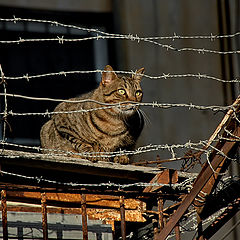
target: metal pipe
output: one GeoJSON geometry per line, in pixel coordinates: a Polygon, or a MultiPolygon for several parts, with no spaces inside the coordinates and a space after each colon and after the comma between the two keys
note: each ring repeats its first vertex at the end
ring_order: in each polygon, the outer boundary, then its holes
{"type": "Polygon", "coordinates": [[[42,219],[42,223],[43,235],[43,239],[46,240],[48,239],[48,232],[47,219],[47,215],[46,200],[46,195],[45,193],[41,193],[41,205],[42,219]]]}
{"type": "Polygon", "coordinates": [[[87,218],[86,203],[86,195],[84,194],[81,195],[82,199],[81,201],[82,215],[82,226],[83,236],[83,240],[88,240],[88,233],[87,218]]]}
{"type": "Polygon", "coordinates": [[[7,211],[6,196],[6,190],[2,190],[1,193],[1,199],[2,215],[2,219],[3,235],[3,240],[7,240],[8,239],[8,235],[7,220],[7,211]]]}
{"type": "Polygon", "coordinates": [[[126,240],[126,227],[125,214],[124,199],[124,197],[122,196],[120,196],[120,208],[121,224],[121,232],[122,240],[126,240]]]}

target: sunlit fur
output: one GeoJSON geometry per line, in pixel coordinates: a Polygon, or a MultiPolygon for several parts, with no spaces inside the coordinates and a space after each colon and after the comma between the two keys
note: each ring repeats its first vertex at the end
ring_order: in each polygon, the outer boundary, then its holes
{"type": "MultiPolygon", "coordinates": [[[[82,113],[60,114],[54,114],[51,119],[43,127],[41,131],[41,143],[43,148],[50,149],[58,149],[66,151],[81,153],[82,152],[110,152],[117,151],[121,149],[132,150],[142,130],[144,122],[144,118],[142,113],[136,104],[142,102],[142,90],[140,85],[141,75],[144,70],[143,68],[137,71],[133,76],[117,75],[113,70],[111,66],[107,65],[102,75],[102,80],[98,88],[78,98],[74,98],[70,100],[90,99],[96,101],[106,104],[118,104],[110,108],[106,108],[87,112],[83,114],[82,113]]],[[[89,110],[103,107],[104,105],[91,101],[81,103],[63,102],[58,105],[55,110],[57,112],[63,112],[74,111],[82,109],[89,110]]],[[[112,160],[124,164],[129,163],[129,158],[125,155],[112,158],[108,157],[90,157],[87,159],[94,161],[101,160],[108,161],[112,160]]]]}
{"type": "Polygon", "coordinates": [[[138,107],[138,106],[134,104],[128,103],[126,102],[131,102],[138,103],[142,101],[142,92],[140,84],[140,82],[133,77],[121,76],[117,76],[112,83],[108,86],[102,89],[103,93],[103,101],[106,103],[110,103],[112,104],[117,103],[121,103],[116,107],[112,109],[112,110],[119,114],[120,114],[124,117],[125,116],[129,116],[133,114],[134,114],[138,107]],[[125,94],[121,94],[118,90],[122,90],[126,93],[125,94]],[[141,93],[141,95],[137,94],[141,93]]]}

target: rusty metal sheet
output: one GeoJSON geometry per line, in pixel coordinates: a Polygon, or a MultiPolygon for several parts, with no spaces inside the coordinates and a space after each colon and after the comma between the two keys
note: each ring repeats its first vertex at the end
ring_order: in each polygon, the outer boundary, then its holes
{"type": "MultiPolygon", "coordinates": [[[[92,208],[87,208],[87,214],[89,219],[96,220],[100,220],[108,222],[115,221],[120,221],[120,213],[119,209],[114,209],[92,208]]],[[[8,205],[8,211],[27,212],[40,212],[41,214],[41,207],[36,205],[28,204],[17,205],[15,206],[11,204],[12,205],[8,205]]],[[[140,208],[136,210],[126,210],[125,208],[125,217],[126,221],[133,222],[145,222],[146,220],[142,215],[143,212],[140,208]]],[[[80,207],[79,208],[75,208],[49,207],[48,205],[48,213],[70,214],[82,214],[82,211],[80,207]]]]}
{"type": "MultiPolygon", "coordinates": [[[[86,194],[86,201],[87,205],[91,207],[96,206],[115,208],[118,209],[119,207],[119,197],[115,196],[105,195],[100,195],[86,194]]],[[[45,193],[48,201],[48,205],[53,205],[59,203],[74,203],[79,204],[81,201],[81,195],[77,194],[65,193],[45,193]]],[[[40,192],[36,192],[16,191],[9,191],[7,195],[8,195],[9,200],[24,202],[40,203],[41,199],[41,195],[40,192]]],[[[142,204],[143,203],[139,200],[133,199],[126,199],[125,197],[125,209],[130,209],[134,210],[139,209],[142,204]]]]}
{"type": "MultiPolygon", "coordinates": [[[[170,169],[166,169],[156,175],[150,182],[151,183],[167,184],[171,184],[179,182],[178,181],[178,172],[175,170],[170,169]]],[[[154,187],[156,186],[148,186],[150,187],[146,187],[143,192],[153,192],[158,190],[163,186],[154,187]]]]}

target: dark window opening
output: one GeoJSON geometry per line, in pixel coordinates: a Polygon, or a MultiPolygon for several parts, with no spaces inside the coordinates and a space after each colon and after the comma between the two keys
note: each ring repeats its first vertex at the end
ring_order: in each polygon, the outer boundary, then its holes
{"type": "MultiPolygon", "coordinates": [[[[86,41],[66,42],[62,44],[57,41],[38,42],[34,42],[15,44],[0,44],[0,62],[5,76],[12,76],[36,75],[50,73],[55,73],[65,71],[89,71],[97,69],[102,69],[105,65],[110,63],[114,64],[114,52],[111,41],[103,40],[92,41],[91,39],[86,41]]],[[[10,93],[34,97],[44,97],[62,99],[66,99],[80,95],[91,90],[96,87],[101,77],[99,73],[86,74],[72,74],[43,77],[30,79],[29,82],[25,79],[7,81],[7,93],[10,93]]],[[[90,28],[102,29],[104,31],[111,32],[112,15],[109,13],[83,13],[51,12],[21,9],[5,8],[0,8],[1,18],[12,18],[14,14],[16,17],[48,20],[90,28]]],[[[89,37],[94,36],[91,32],[75,30],[71,28],[60,27],[44,23],[20,22],[15,23],[11,22],[0,22],[0,40],[39,39],[55,38],[64,36],[65,39],[89,37]]],[[[48,119],[47,117],[30,115],[31,116],[7,116],[12,132],[8,126],[7,137],[9,142],[31,145],[39,145],[39,135],[41,127],[48,119]]],[[[7,97],[8,111],[20,113],[40,113],[53,110],[58,103],[49,101],[38,101],[7,97]]],[[[4,98],[1,96],[1,113],[4,109],[4,98]]],[[[1,92],[3,92],[3,86],[1,86],[1,92]]],[[[4,123],[1,122],[1,129],[4,123]]]]}

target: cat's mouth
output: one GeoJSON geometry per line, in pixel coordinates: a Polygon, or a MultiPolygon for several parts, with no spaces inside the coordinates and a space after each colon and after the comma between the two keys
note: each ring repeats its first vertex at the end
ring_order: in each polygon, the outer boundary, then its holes
{"type": "Polygon", "coordinates": [[[136,112],[137,108],[137,107],[136,105],[128,104],[123,104],[117,107],[117,108],[119,112],[126,115],[130,115],[136,112]]]}

